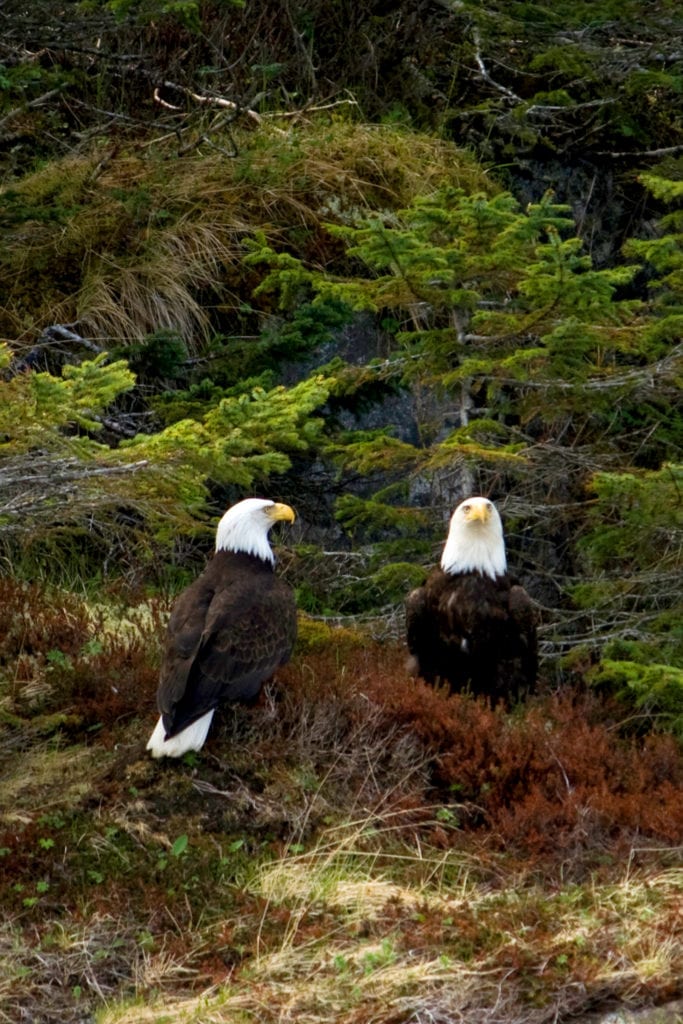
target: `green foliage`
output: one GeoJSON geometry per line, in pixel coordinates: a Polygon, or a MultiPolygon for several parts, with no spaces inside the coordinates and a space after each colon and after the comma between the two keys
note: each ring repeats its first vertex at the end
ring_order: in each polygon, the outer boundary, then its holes
{"type": "Polygon", "coordinates": [[[683,739],[683,669],[673,666],[654,662],[647,664],[637,661],[605,659],[589,673],[589,681],[604,692],[611,693],[629,707],[641,713],[644,720],[674,733],[683,739]]]}
{"type": "MultiPolygon", "coordinates": [[[[128,18],[133,18],[142,25],[155,24],[161,19],[172,19],[193,32],[199,32],[201,28],[201,5],[198,0],[105,0],[103,6],[112,12],[117,19],[122,21],[128,18]]],[[[222,0],[237,8],[243,6],[244,0],[222,0]]]]}
{"type": "Polygon", "coordinates": [[[663,318],[663,324],[669,326],[673,334],[680,337],[681,321],[683,314],[683,182],[677,178],[673,179],[653,174],[643,174],[640,179],[648,191],[672,208],[659,220],[659,231],[654,238],[628,240],[624,247],[627,256],[635,256],[645,261],[654,277],[650,286],[656,308],[663,318]]]}
{"type": "MultiPolygon", "coordinates": [[[[141,434],[114,447],[95,439],[102,431],[104,414],[136,381],[124,360],[110,362],[104,353],[93,360],[65,365],[60,378],[47,373],[22,372],[0,379],[0,460],[13,460],[11,478],[18,497],[7,499],[0,522],[6,532],[32,532],[31,543],[66,528],[65,546],[75,543],[85,521],[89,533],[107,532],[110,555],[114,537],[131,530],[139,539],[150,526],[158,541],[171,542],[181,529],[196,530],[187,514],[200,515],[206,499],[208,481],[248,487],[290,467],[290,455],[317,443],[323,423],[311,414],[327,400],[329,389],[323,377],[315,377],[292,388],[259,388],[227,396],[211,392],[215,403],[204,405],[196,419],[178,419],[154,434],[141,434]],[[43,494],[43,480],[34,463],[34,455],[53,460],[43,470],[51,475],[50,492],[43,494]],[[131,517],[122,514],[125,501],[136,509],[131,517]],[[17,467],[17,458],[25,460],[25,469],[17,467]],[[74,481],[80,482],[74,495],[74,481]]],[[[172,373],[184,351],[176,336],[160,336],[141,347],[141,356],[172,373]]],[[[10,350],[0,346],[0,366],[10,367],[10,350]]],[[[89,545],[91,551],[97,550],[94,536],[89,545]]]]}
{"type": "Polygon", "coordinates": [[[313,304],[309,302],[297,303],[291,318],[273,327],[266,328],[263,334],[263,340],[269,351],[276,359],[286,358],[291,359],[302,355],[330,340],[332,336],[332,332],[350,321],[350,309],[342,303],[331,301],[330,302],[313,304]]]}
{"type": "MultiPolygon", "coordinates": [[[[8,455],[26,451],[35,446],[48,447],[88,454],[97,449],[87,438],[66,436],[62,429],[76,426],[89,431],[101,430],[100,414],[119,397],[134,386],[135,379],[124,360],[110,362],[106,353],[77,365],[65,365],[60,378],[45,372],[39,373],[23,372],[0,380],[0,454],[8,455]]],[[[6,344],[0,344],[0,370],[10,366],[12,353],[6,344]]]]}
{"type": "Polygon", "coordinates": [[[559,72],[569,74],[573,76],[585,76],[590,72],[591,64],[588,54],[582,52],[576,48],[565,46],[553,45],[532,57],[529,63],[529,69],[538,72],[559,72]]]}
{"type": "Polygon", "coordinates": [[[416,461],[418,454],[414,446],[399,440],[389,433],[391,428],[387,427],[374,430],[341,432],[337,435],[333,444],[327,450],[345,469],[354,470],[364,475],[375,472],[387,473],[396,470],[410,470],[416,461]]]}
{"type": "Polygon", "coordinates": [[[60,92],[74,82],[74,75],[58,64],[42,65],[36,61],[28,63],[0,64],[0,109],[14,106],[17,102],[49,90],[60,92]]]}
{"type": "Polygon", "coordinates": [[[596,501],[589,514],[592,527],[580,543],[592,571],[599,570],[602,575],[594,584],[584,583],[575,588],[574,597],[580,605],[598,612],[610,622],[629,624],[620,630],[622,636],[605,644],[601,661],[589,672],[589,678],[635,710],[645,712],[683,736],[683,589],[680,576],[681,553],[683,549],[682,466],[670,465],[653,472],[600,474],[592,480],[596,501]]]}
{"type": "Polygon", "coordinates": [[[483,417],[451,432],[438,446],[434,446],[433,452],[424,463],[424,468],[429,471],[452,465],[458,461],[471,463],[480,462],[487,462],[511,469],[526,465],[526,459],[522,453],[525,446],[523,441],[516,440],[513,433],[502,424],[483,417]]]}
{"type": "MultiPolygon", "coordinates": [[[[647,339],[638,341],[635,303],[615,299],[615,291],[630,283],[636,269],[632,266],[596,271],[577,237],[562,238],[572,227],[566,207],[554,203],[551,195],[522,211],[510,193],[487,196],[450,188],[419,199],[396,217],[374,218],[359,227],[329,225],[330,232],[346,241],[349,255],[367,267],[366,274],[342,278],[307,269],[301,261],[261,245],[254,258],[272,267],[260,287],[279,291],[280,301],[286,308],[301,288],[316,290],[318,301],[341,300],[356,310],[387,311],[402,327],[395,335],[398,346],[389,360],[403,380],[426,382],[453,390],[487,379],[490,394],[497,381],[512,375],[522,383],[532,374],[552,380],[571,370],[578,378],[610,373],[614,364],[647,354],[647,339]]],[[[577,389],[576,402],[584,406],[585,396],[577,389]]]]}
{"type": "Polygon", "coordinates": [[[246,241],[248,251],[244,259],[245,265],[258,267],[266,264],[270,269],[253,292],[256,296],[278,292],[278,308],[282,310],[293,310],[302,297],[306,296],[314,279],[314,275],[304,267],[300,259],[287,252],[278,251],[268,242],[264,231],[255,232],[253,238],[246,241]]]}
{"type": "Polygon", "coordinates": [[[347,628],[330,626],[323,621],[311,618],[307,615],[299,615],[295,655],[307,654],[316,651],[330,650],[332,648],[345,654],[352,650],[366,646],[368,642],[367,637],[363,634],[347,628]]]}
{"type": "Polygon", "coordinates": [[[191,383],[188,387],[175,390],[167,390],[151,398],[150,404],[156,415],[162,424],[169,425],[185,419],[193,419],[200,421],[207,411],[220,403],[223,399],[237,397],[244,393],[248,394],[257,389],[268,391],[274,386],[274,375],[270,372],[266,371],[258,376],[242,378],[238,384],[226,386],[216,382],[213,377],[203,377],[196,383],[191,383]]]}
{"type": "MultiPolygon", "coordinates": [[[[225,387],[242,385],[242,391],[247,389],[244,383],[248,378],[270,374],[271,379],[283,362],[312,361],[316,349],[330,341],[334,331],[348,322],[352,312],[341,303],[331,301],[315,305],[305,301],[298,301],[288,315],[268,318],[258,335],[216,335],[206,347],[212,381],[225,387]]],[[[257,310],[250,306],[243,310],[245,318],[257,318],[257,310]]]]}
{"type": "Polygon", "coordinates": [[[146,382],[155,382],[172,380],[181,376],[188,354],[184,340],[174,330],[162,329],[148,336],[140,342],[131,344],[119,353],[124,356],[130,368],[138,380],[146,382]]]}
{"type": "Polygon", "coordinates": [[[651,193],[657,198],[667,203],[671,203],[677,200],[683,200],[683,180],[673,180],[658,174],[648,173],[641,173],[640,180],[651,193]]]}
{"type": "MultiPolygon", "coordinates": [[[[490,195],[448,187],[420,197],[402,211],[327,228],[344,243],[351,262],[324,273],[292,255],[256,241],[254,263],[270,268],[260,287],[287,309],[303,294],[315,293],[314,304],[333,300],[372,314],[391,331],[388,355],[376,372],[383,381],[398,380],[414,394],[426,387],[453,397],[462,423],[446,433],[441,420],[420,422],[420,448],[393,437],[392,429],[337,432],[328,451],[345,471],[364,475],[409,472],[415,475],[450,473],[459,464],[478,472],[522,477],[540,465],[526,426],[532,424],[535,439],[562,434],[569,445],[577,438],[597,455],[606,435],[623,448],[630,431],[647,432],[650,450],[640,449],[641,458],[657,463],[657,453],[680,444],[682,420],[669,411],[669,395],[653,393],[649,404],[642,399],[648,371],[677,344],[676,320],[668,309],[627,298],[639,268],[636,262],[596,270],[563,207],[550,194],[523,210],[509,193],[490,195]]],[[[607,501],[608,475],[595,478],[600,498],[593,510],[595,529],[583,538],[582,551],[590,556],[591,572],[599,572],[623,550],[626,571],[668,573],[679,545],[658,521],[673,504],[673,494],[654,494],[637,515],[629,516],[627,503],[613,524],[607,501]],[[647,522],[647,540],[639,536],[647,522]]],[[[338,500],[335,515],[356,540],[386,540],[389,535],[414,535],[425,522],[400,503],[401,494],[346,495],[338,500]]],[[[363,371],[335,364],[333,390],[350,398],[361,384],[363,371]]],[[[657,274],[672,273],[680,250],[675,238],[661,248],[651,246],[657,274]]],[[[651,603],[639,583],[629,596],[619,580],[611,578],[607,601],[651,603]]],[[[676,380],[676,363],[672,357],[664,387],[676,380]]],[[[627,255],[639,259],[647,252],[636,243],[627,255]]]]}
{"type": "Polygon", "coordinates": [[[592,489],[597,499],[591,510],[589,520],[593,525],[582,541],[582,548],[596,568],[630,572],[647,570],[656,567],[662,570],[678,565],[683,545],[683,506],[680,499],[683,488],[683,466],[672,464],[655,471],[635,473],[600,473],[593,478],[592,489]]]}
{"type": "Polygon", "coordinates": [[[345,612],[355,614],[375,611],[387,607],[402,606],[408,593],[424,582],[425,574],[423,567],[410,561],[394,562],[389,561],[382,563],[385,556],[385,544],[377,546],[377,554],[371,561],[362,579],[350,585],[343,597],[345,612]]]}
{"type": "Polygon", "coordinates": [[[189,840],[187,834],[181,834],[174,842],[171,848],[171,855],[174,857],[180,857],[186,852],[189,840]]]}
{"type": "Polygon", "coordinates": [[[158,473],[163,472],[165,481],[155,478],[154,487],[165,488],[190,507],[199,508],[206,494],[205,483],[208,478],[220,483],[248,487],[290,467],[290,453],[306,450],[318,440],[324,422],[311,414],[325,402],[328,394],[327,382],[321,377],[314,377],[288,389],[278,386],[267,391],[256,386],[250,392],[222,398],[196,419],[179,419],[157,434],[143,435],[122,443],[120,447],[130,458],[149,460],[158,473]]]}
{"type": "Polygon", "coordinates": [[[335,516],[345,529],[352,533],[362,532],[370,538],[382,537],[388,531],[395,535],[403,535],[414,532],[427,522],[427,516],[423,510],[407,507],[399,507],[385,503],[375,498],[366,500],[347,493],[336,501],[335,516]]]}

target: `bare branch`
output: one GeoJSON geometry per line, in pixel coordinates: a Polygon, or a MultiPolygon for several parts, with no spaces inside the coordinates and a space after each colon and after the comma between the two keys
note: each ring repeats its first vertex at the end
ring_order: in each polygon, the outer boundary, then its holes
{"type": "Polygon", "coordinates": [[[626,158],[641,157],[645,158],[658,157],[669,155],[675,155],[683,152],[683,144],[678,144],[674,146],[665,147],[648,150],[616,151],[596,151],[595,156],[604,156],[612,158],[626,158]]]}
{"type": "Polygon", "coordinates": [[[15,117],[23,113],[28,109],[35,108],[45,103],[59,94],[62,90],[58,88],[49,91],[34,99],[23,104],[19,107],[15,108],[7,113],[0,121],[0,131],[10,121],[15,117]]]}
{"type": "MultiPolygon", "coordinates": [[[[149,467],[148,461],[144,460],[116,465],[85,465],[76,459],[43,452],[32,452],[4,460],[0,470],[0,491],[4,499],[0,505],[0,533],[32,532],[38,520],[54,522],[57,501],[62,514],[69,518],[90,507],[92,502],[84,484],[97,479],[128,476],[149,467]]],[[[101,496],[97,501],[98,506],[102,505],[101,496]]]]}
{"type": "Polygon", "coordinates": [[[495,81],[488,71],[481,56],[480,39],[478,30],[475,26],[473,30],[473,39],[475,47],[475,60],[481,76],[486,82],[503,95],[514,103],[523,103],[523,99],[505,86],[495,81]]]}
{"type": "MultiPolygon", "coordinates": [[[[219,96],[207,96],[194,92],[188,88],[166,80],[162,86],[178,91],[191,99],[197,104],[223,108],[231,111],[236,116],[243,112],[258,124],[262,123],[261,115],[256,111],[219,96]]],[[[161,97],[159,87],[156,87],[153,94],[155,102],[167,109],[177,111],[182,111],[180,107],[170,103],[161,97]]]]}

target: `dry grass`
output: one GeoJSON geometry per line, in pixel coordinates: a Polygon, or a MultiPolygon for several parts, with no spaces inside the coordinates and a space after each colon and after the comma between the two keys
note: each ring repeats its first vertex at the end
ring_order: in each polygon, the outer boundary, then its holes
{"type": "Polygon", "coordinates": [[[7,826],[21,822],[31,821],[33,816],[75,806],[91,791],[93,774],[102,763],[102,753],[94,749],[85,747],[67,747],[55,749],[54,743],[34,739],[28,749],[4,762],[0,785],[0,826],[7,826]]]}
{"type": "Polygon", "coordinates": [[[178,331],[192,352],[200,348],[214,328],[210,306],[219,306],[225,316],[250,300],[257,278],[242,266],[243,238],[258,229],[318,265],[333,258],[337,248],[324,230],[324,221],[343,222],[376,209],[396,209],[408,204],[415,195],[443,183],[489,189],[489,182],[470,158],[448,143],[387,128],[320,121],[294,128],[285,136],[265,128],[257,135],[243,135],[240,156],[234,161],[218,155],[177,157],[167,144],[117,156],[95,175],[102,153],[68,158],[13,184],[13,197],[38,216],[20,222],[15,240],[10,233],[5,240],[5,256],[0,261],[8,289],[0,325],[5,336],[31,338],[44,327],[57,321],[77,324],[81,332],[106,346],[133,341],[164,327],[178,331]],[[42,209],[50,210],[51,218],[40,218],[42,209]]]}
{"type": "Polygon", "coordinates": [[[505,889],[481,880],[454,853],[445,858],[425,849],[420,856],[404,850],[406,865],[433,880],[416,884],[388,881],[381,857],[369,858],[357,826],[343,834],[334,829],[307,855],[288,855],[256,874],[256,892],[266,899],[261,920],[288,909],[280,944],[257,955],[245,969],[233,973],[225,985],[206,991],[198,998],[108,1009],[99,1016],[99,1024],[136,1024],[143,1021],[226,1023],[241,1019],[315,1024],[322,1019],[347,1022],[394,1021],[546,1021],[584,1009],[607,995],[629,1002],[675,991],[683,964],[683,935],[675,926],[683,890],[681,869],[624,875],[618,882],[548,892],[527,875],[505,889]],[[453,883],[444,883],[444,874],[455,867],[453,883]]]}
{"type": "Polygon", "coordinates": [[[681,752],[662,737],[622,738],[601,706],[580,696],[544,697],[509,715],[404,680],[402,650],[363,642],[346,630],[309,639],[256,707],[225,710],[201,755],[179,763],[153,763],[143,751],[152,724],[155,609],[118,617],[103,605],[94,610],[34,589],[16,594],[33,613],[0,637],[0,663],[5,673],[2,708],[3,776],[0,786],[0,949],[6,968],[0,980],[0,1021],[72,1024],[97,1016],[98,1024],[281,1022],[361,1024],[464,1023],[544,1024],[615,1001],[634,1007],[675,997],[683,974],[683,846],[669,838],[676,816],[643,813],[661,783],[661,809],[680,795],[681,752]],[[7,667],[28,652],[39,672],[48,671],[40,636],[51,649],[60,639],[72,667],[55,666],[49,691],[28,700],[26,680],[8,680],[7,667]],[[108,651],[83,652],[93,622],[106,624],[108,651]],[[108,690],[124,664],[129,675],[114,702],[108,690]],[[555,843],[537,839],[544,821],[555,843]],[[582,800],[571,800],[566,778],[582,800]]]}

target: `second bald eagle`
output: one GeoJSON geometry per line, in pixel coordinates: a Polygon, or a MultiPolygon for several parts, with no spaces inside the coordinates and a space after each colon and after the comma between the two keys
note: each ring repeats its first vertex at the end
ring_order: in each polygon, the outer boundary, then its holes
{"type": "Polygon", "coordinates": [[[432,570],[424,585],[411,592],[406,602],[406,626],[410,671],[431,683],[447,682],[453,690],[465,690],[509,703],[531,692],[535,686],[537,667],[536,615],[533,604],[523,587],[507,574],[506,552],[500,515],[491,501],[482,497],[472,497],[462,502],[453,513],[440,565],[432,570]]]}
{"type": "Polygon", "coordinates": [[[221,702],[248,701],[256,697],[263,683],[289,658],[297,632],[296,606],[292,588],[274,574],[274,557],[267,534],[276,521],[294,521],[294,511],[287,505],[263,499],[251,498],[241,501],[228,510],[217,525],[216,552],[202,574],[179,596],[171,612],[164,648],[157,697],[160,717],[147,746],[154,757],[178,757],[188,751],[200,749],[205,741],[215,709],[221,702]]]}

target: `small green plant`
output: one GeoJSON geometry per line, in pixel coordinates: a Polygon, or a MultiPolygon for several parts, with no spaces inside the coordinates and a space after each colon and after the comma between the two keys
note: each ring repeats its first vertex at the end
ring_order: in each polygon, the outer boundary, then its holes
{"type": "Polygon", "coordinates": [[[397,954],[390,939],[386,938],[382,940],[379,949],[364,953],[361,960],[361,966],[364,974],[368,974],[393,964],[397,958],[397,954]]]}
{"type": "Polygon", "coordinates": [[[72,669],[72,663],[69,657],[65,653],[58,649],[52,649],[47,651],[45,656],[48,663],[53,666],[67,671],[72,669]]]}
{"type": "Polygon", "coordinates": [[[460,827],[460,820],[458,815],[451,807],[443,806],[437,809],[435,816],[437,821],[441,824],[456,829],[460,827]]]}
{"type": "Polygon", "coordinates": [[[187,834],[179,835],[172,845],[170,852],[173,857],[178,858],[185,854],[188,847],[189,839],[187,834]]]}

